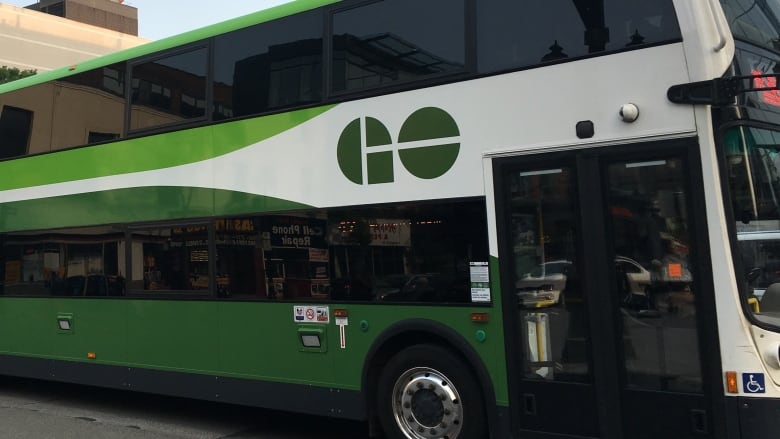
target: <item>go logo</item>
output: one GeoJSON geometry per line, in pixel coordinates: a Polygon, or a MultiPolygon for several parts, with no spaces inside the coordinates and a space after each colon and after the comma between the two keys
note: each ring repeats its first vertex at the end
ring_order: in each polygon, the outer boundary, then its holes
{"type": "MultiPolygon", "coordinates": [[[[457,124],[450,114],[440,108],[426,107],[413,112],[403,124],[399,134],[397,150],[401,163],[408,172],[421,179],[433,179],[441,176],[451,169],[459,155],[460,143],[457,138],[460,134],[457,124]]],[[[396,149],[388,129],[378,119],[366,117],[364,126],[360,118],[352,120],[342,132],[338,142],[337,151],[338,164],[343,174],[351,181],[357,184],[377,184],[394,182],[394,153],[396,149]]]]}

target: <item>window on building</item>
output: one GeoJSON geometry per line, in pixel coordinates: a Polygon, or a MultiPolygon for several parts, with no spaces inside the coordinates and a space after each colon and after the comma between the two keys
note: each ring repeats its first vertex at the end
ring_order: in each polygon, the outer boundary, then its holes
{"type": "Polygon", "coordinates": [[[31,133],[33,116],[33,112],[25,109],[5,105],[0,114],[0,159],[18,157],[27,154],[31,133]]]}

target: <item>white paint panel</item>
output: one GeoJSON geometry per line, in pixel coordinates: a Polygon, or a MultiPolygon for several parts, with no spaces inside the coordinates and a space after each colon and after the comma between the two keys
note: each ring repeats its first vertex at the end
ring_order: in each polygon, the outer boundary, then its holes
{"type": "Polygon", "coordinates": [[[681,44],[674,44],[442,86],[345,103],[302,125],[257,144],[212,160],[173,168],[2,192],[0,198],[5,202],[128,187],[151,186],[210,187],[270,196],[320,207],[485,195],[482,158],[488,153],[520,151],[541,145],[568,145],[617,142],[695,131],[693,112],[690,107],[670,104],[665,97],[669,86],[687,81],[681,44]],[[342,129],[355,119],[368,116],[378,119],[388,128],[395,143],[403,123],[410,114],[423,107],[439,107],[453,116],[459,126],[461,145],[460,155],[450,171],[437,179],[427,180],[414,177],[401,165],[398,154],[394,154],[395,182],[382,184],[358,185],[345,178],[338,167],[336,148],[342,129]],[[619,107],[629,101],[640,108],[639,120],[630,124],[622,122],[618,115],[619,107]],[[575,124],[588,119],[595,124],[595,137],[584,140],[576,138],[575,124]]]}

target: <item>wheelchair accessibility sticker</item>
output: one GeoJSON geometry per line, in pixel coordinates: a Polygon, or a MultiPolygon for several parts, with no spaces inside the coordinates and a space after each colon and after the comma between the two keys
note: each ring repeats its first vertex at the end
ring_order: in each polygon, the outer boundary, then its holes
{"type": "Polygon", "coordinates": [[[746,393],[765,393],[765,381],[763,373],[743,373],[742,375],[743,391],[746,393]]]}

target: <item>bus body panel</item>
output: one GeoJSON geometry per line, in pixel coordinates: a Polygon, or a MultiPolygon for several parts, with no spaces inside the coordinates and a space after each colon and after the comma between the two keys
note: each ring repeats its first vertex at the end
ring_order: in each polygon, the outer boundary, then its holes
{"type": "Polygon", "coordinates": [[[674,82],[686,82],[682,46],[674,44],[578,62],[488,78],[340,104],[336,106],[222,124],[159,136],[143,137],[105,146],[94,146],[0,163],[0,172],[27,175],[28,181],[5,182],[7,190],[0,192],[0,201],[11,207],[0,212],[0,224],[4,230],[42,229],[57,226],[160,220],[285,209],[300,206],[324,207],[410,200],[413,192],[415,200],[481,196],[485,193],[481,163],[483,153],[511,152],[534,145],[581,145],[583,140],[577,139],[575,125],[586,119],[595,125],[595,134],[587,143],[618,139],[625,140],[684,134],[695,129],[690,110],[665,101],[664,92],[674,82]],[[442,109],[456,122],[460,135],[444,141],[460,144],[455,162],[447,172],[436,179],[416,178],[394,154],[392,184],[356,184],[345,177],[338,163],[337,149],[344,129],[353,121],[372,116],[386,126],[394,142],[387,150],[434,146],[436,141],[403,143],[398,140],[405,123],[419,110],[432,107],[442,109]],[[640,107],[641,117],[631,125],[621,121],[618,114],[622,104],[633,103],[640,107]],[[64,216],[54,221],[40,212],[49,202],[62,202],[64,216]],[[70,214],[67,205],[104,206],[98,210],[70,214]],[[594,83],[604,83],[612,90],[606,103],[594,83]],[[159,158],[132,153],[137,149],[167,152],[159,158]],[[328,148],[313,148],[309,138],[322,139],[328,148]],[[535,98],[538,88],[550,88],[544,99],[535,98]],[[644,67],[645,63],[665,69],[664,75],[644,67]],[[83,163],[101,163],[98,167],[83,168],[83,163]],[[215,205],[208,202],[212,196],[222,201],[215,205]],[[159,201],[171,210],[158,208],[159,201]],[[490,118],[479,116],[488,110],[490,118]],[[523,123],[537,119],[544,122],[523,123]]]}
{"type": "MultiPolygon", "coordinates": [[[[509,418],[522,409],[510,406],[513,382],[509,368],[513,330],[504,318],[508,301],[498,284],[510,261],[499,262],[499,237],[493,163],[506,157],[586,149],[631,148],[642,143],[674,139],[697,145],[701,161],[691,175],[702,176],[704,213],[709,241],[700,245],[709,251],[711,268],[704,285],[713,284],[722,377],[706,377],[728,389],[728,372],[736,373],[737,391],[726,393],[725,404],[711,412],[720,419],[693,416],[694,428],[714,426],[714,437],[750,438],[774,434],[780,402],[780,334],[750,320],[739,291],[740,276],[735,273],[723,188],[725,184],[713,112],[707,105],[673,105],[665,95],[670,86],[721,77],[733,63],[736,45],[725,16],[715,2],[673,1],[683,41],[592,57],[462,81],[438,78],[408,91],[383,90],[328,97],[330,104],[212,124],[159,134],[152,131],[114,142],[0,161],[0,175],[15,176],[0,181],[0,233],[37,232],[94,225],[111,226],[131,237],[133,227],[259,214],[310,214],[314,209],[467,198],[486,200],[490,302],[481,305],[377,304],[312,299],[276,301],[223,300],[214,292],[148,297],[144,294],[120,298],[0,297],[0,373],[84,383],[357,419],[371,418],[376,379],[383,365],[405,346],[429,342],[447,346],[460,357],[478,380],[485,398],[493,437],[509,437],[509,418]],[[640,116],[632,122],[618,113],[625,104],[635,104],[640,116]],[[301,321],[301,312],[323,312],[322,321],[301,321]],[[594,132],[578,131],[578,124],[591,125],[594,132]]],[[[316,0],[289,4],[0,87],[3,93],[131,59],[150,59],[167,50],[200,42],[248,26],[339,2],[335,0],[316,0]]],[[[621,437],[619,431],[604,431],[602,437],[621,437]]],[[[707,395],[718,405],[722,395],[707,395]]]]}

